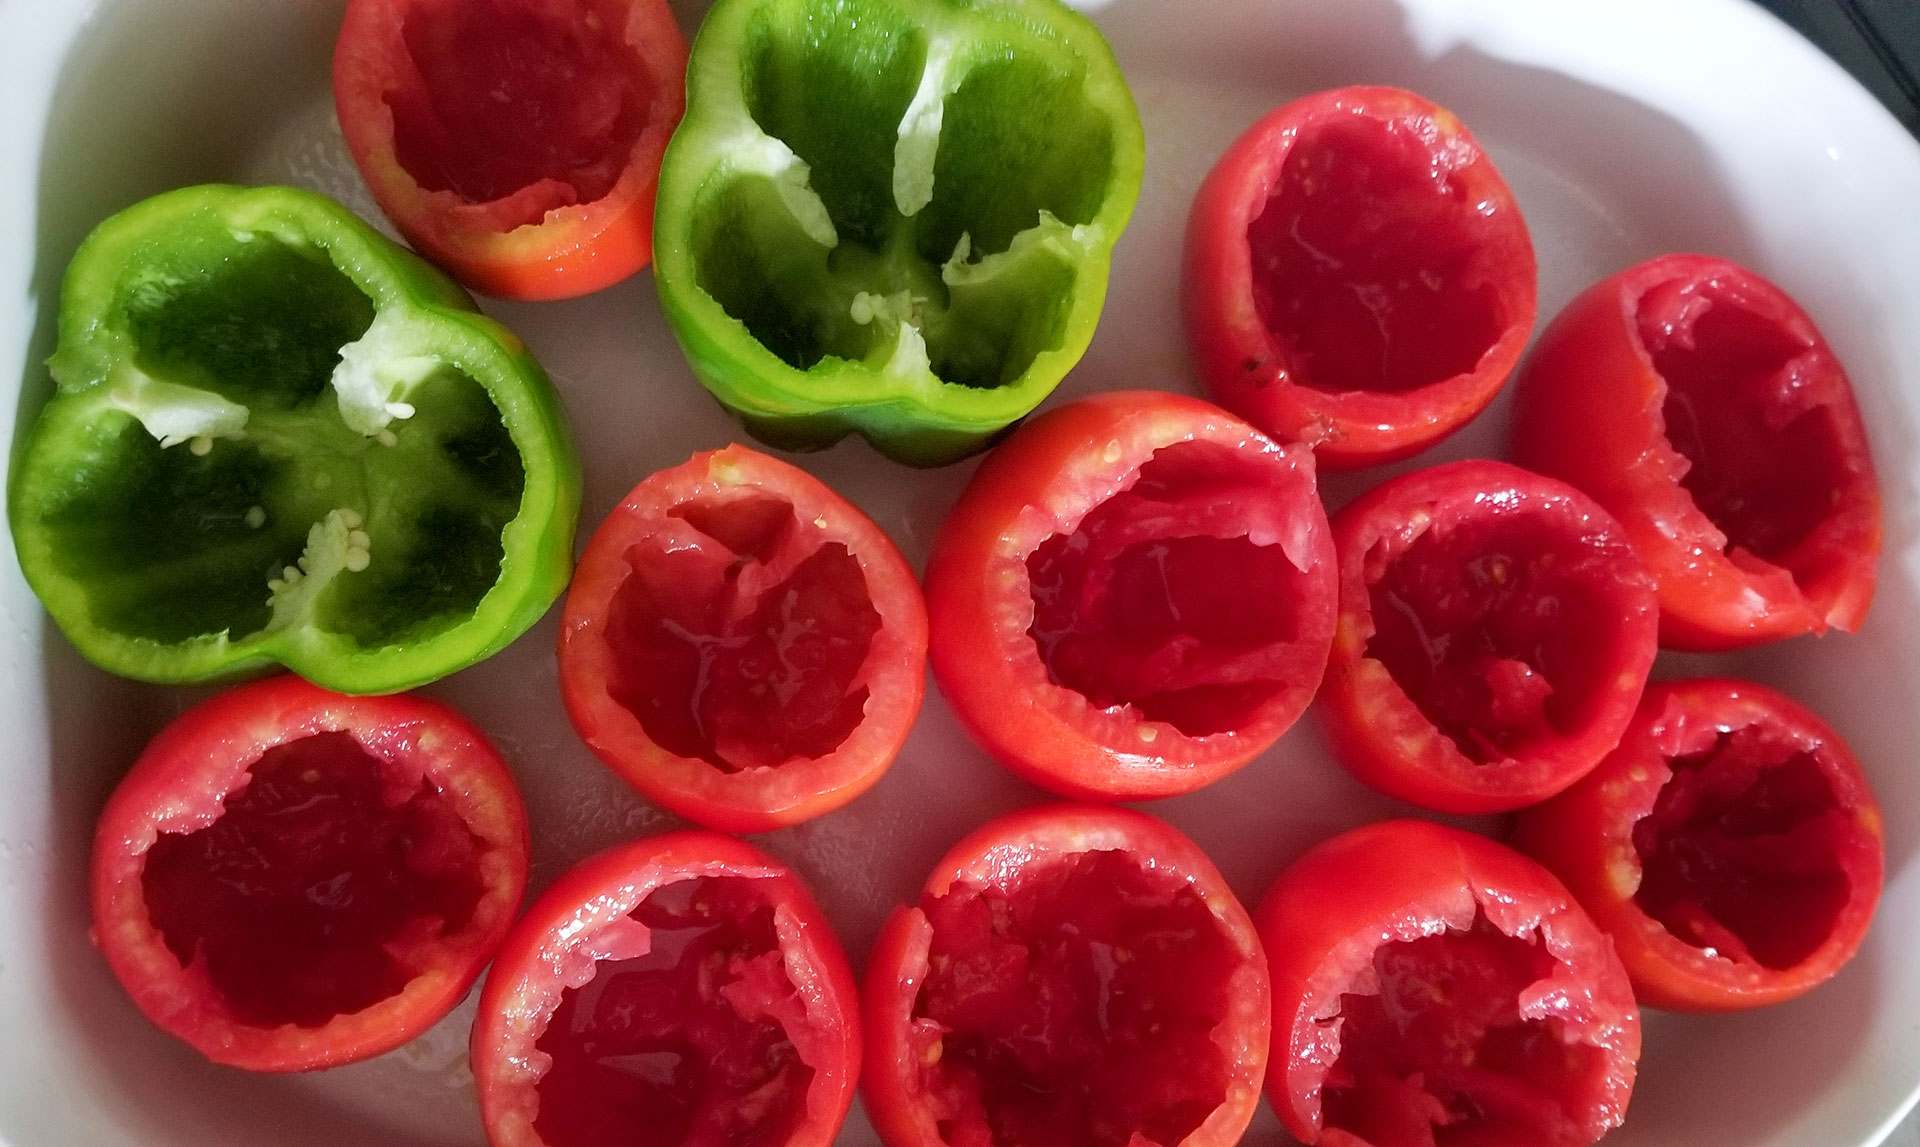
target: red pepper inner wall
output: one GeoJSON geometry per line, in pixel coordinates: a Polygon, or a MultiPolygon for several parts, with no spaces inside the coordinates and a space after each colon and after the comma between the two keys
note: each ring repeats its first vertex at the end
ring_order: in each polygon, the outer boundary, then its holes
{"type": "Polygon", "coordinates": [[[1092,852],[1028,863],[1011,888],[960,886],[921,905],[933,925],[929,973],[915,1006],[916,1021],[929,1020],[945,1033],[924,1054],[936,1109],[955,1112],[939,1128],[949,1143],[972,1143],[989,1128],[994,1142],[1036,1147],[1127,1147],[1136,1132],[1163,1146],[1178,1143],[1225,1099],[1226,1064],[1211,1034],[1228,1013],[1227,979],[1240,962],[1205,903],[1177,876],[1143,869],[1137,859],[1121,852],[1092,852]]]}
{"type": "Polygon", "coordinates": [[[692,502],[670,511],[701,534],[699,545],[670,547],[652,541],[635,544],[626,555],[632,571],[608,609],[607,638],[619,667],[608,693],[636,716],[650,740],[678,756],[704,760],[725,772],[778,765],[796,757],[818,758],[834,751],[861,721],[870,691],[858,679],[881,620],[868,595],[864,572],[845,546],[802,530],[789,503],[764,494],[746,494],[715,502],[692,502]]]}
{"type": "Polygon", "coordinates": [[[1634,902],[1680,940],[1733,960],[1784,970],[1803,961],[1826,941],[1848,899],[1851,885],[1837,853],[1841,843],[1860,831],[1853,817],[1840,807],[1830,783],[1811,754],[1770,740],[1763,732],[1745,729],[1723,734],[1709,751],[1669,761],[1674,777],[1661,789],[1652,812],[1634,825],[1633,840],[1644,874],[1634,902]]]}
{"type": "Polygon", "coordinates": [[[1302,674],[1319,675],[1324,665],[1300,663],[1298,607],[1313,583],[1279,541],[1300,530],[1300,493],[1277,488],[1266,469],[1215,444],[1195,442],[1163,447],[1142,467],[1134,484],[1088,513],[1073,533],[1050,537],[1027,560],[1035,612],[1030,632],[1054,682],[1084,695],[1097,707],[1132,705],[1147,719],[1169,722],[1191,737],[1236,729],[1302,674]]]}
{"type": "Polygon", "coordinates": [[[225,814],[202,830],[159,836],[147,855],[143,878],[147,909],[170,949],[184,964],[199,960],[240,1021],[258,1027],[322,1025],[336,1016],[361,1010],[399,991],[415,973],[387,949],[402,935],[423,939],[464,929],[484,889],[476,866],[483,847],[438,789],[425,780],[410,791],[397,791],[386,767],[347,733],[323,733],[274,747],[252,765],[248,787],[224,801],[225,814]]]}
{"type": "Polygon", "coordinates": [[[656,890],[631,915],[651,930],[651,950],[643,957],[600,961],[591,982],[565,991],[536,1047],[553,1061],[538,1083],[539,1105],[534,1127],[547,1147],[781,1147],[801,1115],[812,1073],[788,1036],[791,1024],[804,1023],[804,1008],[786,975],[769,906],[747,878],[715,877],[679,881],[656,890]]]}
{"type": "Polygon", "coordinates": [[[1477,263],[1487,223],[1462,181],[1435,161],[1432,142],[1403,122],[1345,116],[1337,120],[1303,126],[1284,159],[1277,185],[1264,209],[1248,228],[1254,304],[1294,383],[1329,392],[1404,392],[1472,371],[1505,326],[1496,287],[1477,263]]]}
{"type": "Polygon", "coordinates": [[[637,54],[625,41],[624,5],[596,0],[579,0],[577,15],[551,11],[554,5],[515,0],[411,0],[402,30],[407,54],[386,99],[394,115],[394,143],[399,162],[423,189],[454,192],[477,204],[517,195],[502,229],[539,223],[551,209],[597,201],[613,189],[647,120],[653,90],[637,54]]]}

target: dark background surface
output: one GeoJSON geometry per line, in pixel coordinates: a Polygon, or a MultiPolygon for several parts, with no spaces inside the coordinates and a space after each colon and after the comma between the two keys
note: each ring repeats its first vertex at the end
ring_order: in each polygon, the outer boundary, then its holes
{"type": "Polygon", "coordinates": [[[1908,131],[1920,137],[1920,0],[1755,0],[1802,34],[1843,65],[1898,118],[1908,131]]]}
{"type": "MultiPolygon", "coordinates": [[[[1856,77],[1914,135],[1920,138],[1920,0],[1755,0],[1759,4],[1818,45],[1856,77]]],[[[1920,1147],[1920,1110],[1916,1110],[1892,1132],[1883,1147],[1920,1147]]]]}

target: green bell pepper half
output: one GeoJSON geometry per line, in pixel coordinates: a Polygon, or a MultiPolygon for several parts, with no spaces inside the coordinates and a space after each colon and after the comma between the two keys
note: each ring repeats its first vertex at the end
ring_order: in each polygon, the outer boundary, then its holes
{"type": "Polygon", "coordinates": [[[64,279],[52,372],[57,388],[15,456],[8,503],[18,557],[29,582],[77,650],[101,668],[146,681],[184,683],[235,675],[279,662],[323,687],[357,694],[396,691],[445,675],[499,650],[539,618],[567,583],[580,491],[579,464],[557,393],[516,336],[476,310],[462,288],[325,197],[299,189],[200,186],[164,193],[107,219],[83,242],[64,279]]]}
{"type": "Polygon", "coordinates": [[[1111,250],[1131,214],[1140,187],[1144,139],[1132,97],[1104,39],[1091,22],[1052,0],[717,0],[698,32],[689,65],[687,112],[664,157],[655,221],[656,284],[666,314],[700,381],[762,441],[788,449],[820,448],[856,431],[895,460],[939,466],[977,450],[1044,399],[1087,348],[1104,298],[1111,250]]]}

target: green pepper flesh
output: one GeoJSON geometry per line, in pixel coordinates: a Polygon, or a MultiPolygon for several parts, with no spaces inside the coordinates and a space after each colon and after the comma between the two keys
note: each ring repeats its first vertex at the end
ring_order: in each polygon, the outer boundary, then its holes
{"type": "Polygon", "coordinates": [[[720,0],[703,23],[690,64],[688,113],[667,152],[656,219],[656,278],[666,312],[700,380],[756,434],[779,447],[816,448],[858,431],[890,457],[938,465],[973,451],[1044,398],[1086,349],[1103,302],[1110,253],[1138,197],[1143,148],[1137,112],[1104,40],[1084,19],[1049,0],[720,0]]]}
{"type": "Polygon", "coordinates": [[[321,196],[286,188],[194,187],[147,200],[101,225],[76,255],[63,290],[59,346],[50,363],[58,388],[14,463],[9,510],[23,569],[56,621],[85,656],[111,671],[152,681],[196,681],[280,663],[325,686],[349,692],[385,692],[429,681],[499,649],[541,615],[567,581],[580,469],[556,394],[514,335],[477,313],[458,286],[321,196]]]}

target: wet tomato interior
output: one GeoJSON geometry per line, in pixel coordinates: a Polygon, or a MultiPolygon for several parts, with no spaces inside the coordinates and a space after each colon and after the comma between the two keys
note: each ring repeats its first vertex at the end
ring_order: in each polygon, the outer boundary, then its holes
{"type": "Polygon", "coordinates": [[[1028,864],[1010,887],[960,885],[921,904],[933,928],[928,975],[914,1007],[915,1029],[921,1035],[942,1138],[955,1147],[1017,1143],[1027,1147],[1127,1147],[1144,1139],[1167,1145],[1179,1143],[1224,1101],[1228,1067],[1212,1034],[1230,1011],[1227,984],[1240,959],[1205,903],[1183,880],[1121,852],[1095,851],[1028,864]]]}
{"type": "Polygon", "coordinates": [[[1146,719],[1168,722],[1191,737],[1240,728],[1261,708],[1289,689],[1309,688],[1322,669],[1317,655],[1302,655],[1300,602],[1313,600],[1322,571],[1308,569],[1298,492],[1276,486],[1260,463],[1214,443],[1186,442],[1161,448],[1140,468],[1136,482],[1087,514],[1073,532],[1049,537],[1027,559],[1035,615],[1030,631],[1053,682],[1082,694],[1096,707],[1133,706],[1146,719]]]}
{"type": "Polygon", "coordinates": [[[630,574],[612,599],[605,633],[619,669],[607,692],[635,715],[650,740],[678,756],[706,761],[724,772],[779,765],[797,757],[817,758],[833,752],[862,720],[869,693],[860,676],[882,619],[870,600],[864,572],[845,546],[801,529],[790,503],[765,493],[744,493],[721,500],[693,500],[669,511],[699,532],[698,544],[665,547],[645,542],[627,549],[630,574]]]}
{"type": "Polygon", "coordinates": [[[1794,550],[1835,509],[1843,487],[1852,483],[1831,408],[1818,398],[1823,389],[1832,393],[1835,365],[1767,316],[1750,309],[1709,281],[1661,285],[1642,298],[1636,318],[1641,341],[1667,388],[1662,410],[1667,440],[1688,462],[1680,481],[1699,509],[1726,536],[1728,551],[1742,550],[1795,572],[1794,550]]]}
{"type": "Polygon", "coordinates": [[[1607,686],[1600,650],[1617,618],[1603,595],[1617,576],[1614,559],[1532,515],[1499,513],[1429,528],[1388,565],[1368,590],[1375,631],[1365,655],[1381,662],[1422,713],[1470,759],[1482,763],[1501,760],[1530,745],[1578,729],[1607,686]]]}
{"type": "Polygon", "coordinates": [[[1603,1053],[1567,1036],[1558,1020],[1522,1018],[1519,995],[1552,973],[1556,963],[1536,934],[1509,937],[1478,913],[1471,927],[1383,945],[1376,949],[1370,966],[1340,1001],[1340,1055],[1326,1078],[1323,1094],[1324,1127],[1355,1134],[1376,1147],[1523,1143],[1553,1147],[1591,1142],[1556,1097],[1579,1097],[1603,1053]]]}
{"type": "Polygon", "coordinates": [[[804,1004],[785,972],[770,905],[746,877],[700,877],[669,883],[650,894],[631,915],[650,930],[650,950],[643,956],[599,961],[589,983],[565,991],[535,1047],[552,1061],[537,1085],[539,1100],[535,1129],[547,1147],[778,1147],[786,1142],[802,1113],[812,1073],[789,1036],[807,1023],[804,1004]]]}
{"type": "Polygon", "coordinates": [[[1634,902],[1680,940],[1727,959],[1778,970],[1797,966],[1827,942],[1852,892],[1841,852],[1862,829],[1839,800],[1814,755],[1751,727],[1723,733],[1708,751],[1669,760],[1673,778],[1661,788],[1652,812],[1634,825],[1632,839],[1644,874],[1634,902]]]}
{"type": "Polygon", "coordinates": [[[625,6],[608,0],[582,0],[566,5],[515,0],[412,0],[401,32],[407,49],[396,85],[384,95],[393,114],[395,151],[402,166],[427,191],[452,191],[472,203],[499,203],[502,230],[540,223],[549,210],[597,201],[608,194],[618,180],[648,119],[654,93],[639,79],[647,74],[634,48],[625,42],[625,6]]]}
{"type": "Polygon", "coordinates": [[[1287,364],[1290,381],[1326,392],[1414,390],[1474,370],[1508,323],[1494,280],[1481,267],[1487,222],[1466,184],[1435,159],[1433,138],[1402,120],[1346,116],[1302,127],[1283,164],[1276,187],[1248,230],[1255,308],[1287,364]]]}
{"type": "Polygon", "coordinates": [[[485,888],[477,865],[484,846],[432,782],[402,783],[348,733],[320,733],[271,748],[251,767],[247,787],[225,799],[221,817],[193,833],[162,833],[148,852],[142,877],[147,911],[171,951],[184,965],[199,961],[239,1022],[264,1029],[290,1024],[313,1028],[397,994],[419,970],[404,960],[406,942],[432,939],[464,929],[485,888]]]}

